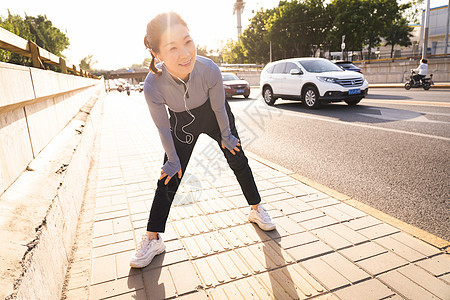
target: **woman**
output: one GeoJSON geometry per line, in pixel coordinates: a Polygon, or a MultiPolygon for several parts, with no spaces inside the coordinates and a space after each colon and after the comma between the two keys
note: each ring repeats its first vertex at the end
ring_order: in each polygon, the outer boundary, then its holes
{"type": "Polygon", "coordinates": [[[225,98],[221,74],[217,65],[209,59],[196,55],[196,48],[185,21],[177,14],[172,12],[158,15],[147,24],[147,32],[144,41],[152,56],[150,67],[151,72],[145,80],[144,93],[153,120],[158,130],[165,153],[164,162],[152,205],[147,226],[147,232],[142,236],[142,240],[136,252],[132,257],[130,263],[130,267],[141,268],[147,266],[154,257],[166,249],[159,233],[164,231],[171,204],[186,168],[196,142],[201,133],[205,133],[218,142],[241,187],[248,204],[252,206],[248,220],[257,224],[263,230],[275,230],[275,224],[260,203],[260,197],[250,167],[239,142],[239,137],[235,127],[234,117],[225,98]],[[169,108],[169,118],[165,106],[169,108]],[[157,59],[159,64],[155,65],[157,59]]]}

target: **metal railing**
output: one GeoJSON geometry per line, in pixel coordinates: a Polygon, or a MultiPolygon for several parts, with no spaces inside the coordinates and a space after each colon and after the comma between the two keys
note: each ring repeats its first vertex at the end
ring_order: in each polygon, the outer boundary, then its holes
{"type": "Polygon", "coordinates": [[[74,65],[67,62],[64,58],[57,56],[50,52],[40,47],[32,41],[28,41],[0,27],[0,49],[6,50],[23,56],[31,58],[33,67],[42,69],[46,69],[45,64],[56,66],[60,68],[62,73],[66,74],[71,73],[74,75],[98,79],[100,78],[80,68],[78,68],[74,65]]]}

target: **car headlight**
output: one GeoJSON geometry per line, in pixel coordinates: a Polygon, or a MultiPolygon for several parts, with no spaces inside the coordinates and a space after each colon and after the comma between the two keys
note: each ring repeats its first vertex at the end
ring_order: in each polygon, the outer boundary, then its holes
{"type": "Polygon", "coordinates": [[[224,84],[224,88],[227,89],[231,89],[231,86],[225,85],[224,84]]]}
{"type": "Polygon", "coordinates": [[[336,83],[336,78],[330,77],[317,76],[317,79],[323,82],[330,83],[336,83]]]}

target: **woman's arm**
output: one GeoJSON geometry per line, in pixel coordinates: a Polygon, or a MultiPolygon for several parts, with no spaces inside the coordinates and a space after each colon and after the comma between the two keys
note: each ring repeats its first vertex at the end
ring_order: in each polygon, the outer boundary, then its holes
{"type": "Polygon", "coordinates": [[[225,106],[225,94],[222,80],[222,76],[219,67],[215,63],[211,61],[210,72],[207,76],[209,91],[209,95],[211,106],[214,112],[221,132],[222,140],[222,144],[229,150],[233,152],[233,150],[237,145],[239,141],[236,137],[232,135],[230,128],[229,120],[227,112],[225,106]]]}
{"type": "Polygon", "coordinates": [[[169,177],[173,177],[181,168],[179,158],[176,152],[170,128],[170,124],[167,111],[163,102],[155,97],[155,93],[152,92],[147,82],[144,86],[144,93],[152,118],[159,132],[160,137],[163,147],[168,158],[168,161],[163,165],[162,169],[169,177]]]}

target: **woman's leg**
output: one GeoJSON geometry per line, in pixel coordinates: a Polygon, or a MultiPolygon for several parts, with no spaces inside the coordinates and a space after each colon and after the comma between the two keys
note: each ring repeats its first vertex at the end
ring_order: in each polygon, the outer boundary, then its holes
{"type": "MultiPolygon", "coordinates": [[[[166,177],[158,181],[151,209],[147,226],[147,231],[150,238],[156,238],[156,232],[164,232],[171,205],[182,178],[178,178],[178,174],[175,174],[166,186],[164,183],[166,177]]],[[[181,142],[174,138],[174,142],[177,154],[180,160],[183,177],[193,150],[198,137],[196,134],[191,144],[186,144],[181,142]]],[[[164,157],[164,164],[167,160],[166,154],[164,157]]]]}
{"type": "MultiPolygon", "coordinates": [[[[207,133],[210,137],[217,141],[230,167],[233,171],[240,185],[248,204],[253,205],[260,203],[261,199],[250,167],[248,163],[248,160],[243,150],[241,145],[237,147],[241,150],[234,155],[227,149],[223,149],[221,146],[221,136],[220,129],[215,121],[215,128],[207,133]]],[[[229,120],[231,133],[237,138],[240,139],[236,129],[234,116],[227,102],[226,103],[226,107],[229,120]]]]}

